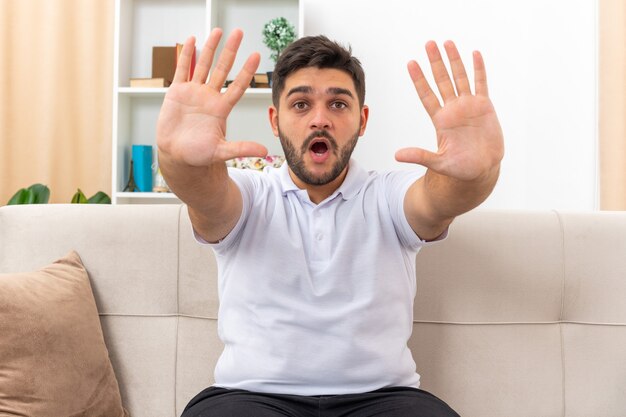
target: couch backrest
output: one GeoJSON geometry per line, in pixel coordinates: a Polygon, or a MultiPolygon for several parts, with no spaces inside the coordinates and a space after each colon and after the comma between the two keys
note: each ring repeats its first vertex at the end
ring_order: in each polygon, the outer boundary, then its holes
{"type": "Polygon", "coordinates": [[[626,416],[626,212],[614,213],[600,212],[576,213],[513,211],[476,211],[456,219],[448,241],[424,249],[417,257],[417,288],[414,333],[411,344],[425,389],[432,390],[458,408],[463,416],[527,416],[610,417],[626,416]]]}
{"type": "MultiPolygon", "coordinates": [[[[418,255],[414,333],[410,343],[424,387],[444,399],[464,416],[593,416],[626,416],[626,239],[626,213],[574,213],[506,211],[475,211],[455,220],[448,240],[426,248],[418,255]]],[[[178,416],[191,397],[213,382],[213,368],[222,348],[216,325],[218,307],[215,260],[211,251],[194,243],[185,206],[159,205],[96,206],[92,205],[43,205],[0,208],[0,272],[25,271],[38,268],[74,249],[80,254],[91,278],[106,340],[127,409],[133,417],[178,416]]]]}
{"type": "Polygon", "coordinates": [[[178,416],[190,398],[213,381],[212,370],[222,348],[216,333],[217,302],[216,289],[216,267],[211,250],[198,245],[193,241],[189,221],[183,206],[165,205],[146,206],[142,205],[35,205],[0,207],[0,273],[34,270],[66,254],[73,249],[77,251],[89,273],[109,353],[121,388],[124,405],[134,417],[178,416]]]}

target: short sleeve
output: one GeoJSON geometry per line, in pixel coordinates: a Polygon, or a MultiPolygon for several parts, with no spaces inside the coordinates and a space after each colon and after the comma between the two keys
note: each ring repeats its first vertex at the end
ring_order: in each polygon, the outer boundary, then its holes
{"type": "Polygon", "coordinates": [[[241,215],[235,226],[226,237],[219,241],[214,243],[206,241],[193,230],[193,235],[198,244],[210,246],[218,253],[228,250],[237,240],[246,222],[250,212],[255,190],[255,171],[238,169],[228,167],[229,177],[234,181],[240,191],[242,198],[243,206],[241,215]]]}
{"type": "Polygon", "coordinates": [[[447,238],[447,230],[434,240],[430,241],[425,241],[418,236],[409,224],[404,208],[404,201],[409,188],[416,181],[420,178],[421,173],[410,171],[396,171],[383,174],[384,182],[385,196],[387,200],[395,230],[402,244],[409,249],[416,251],[421,247],[447,238]]]}

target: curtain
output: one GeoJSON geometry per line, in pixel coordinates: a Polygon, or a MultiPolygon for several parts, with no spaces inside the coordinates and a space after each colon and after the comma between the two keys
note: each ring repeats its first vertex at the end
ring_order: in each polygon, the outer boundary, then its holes
{"type": "Polygon", "coordinates": [[[3,51],[0,64],[0,205],[4,205],[17,190],[35,183],[47,184],[51,191],[50,203],[68,203],[79,187],[88,197],[100,190],[111,194],[111,121],[114,0],[0,0],[0,47],[3,51]]]}
{"type": "Polygon", "coordinates": [[[626,210],[626,3],[622,0],[599,0],[599,90],[598,94],[599,126],[599,169],[600,209],[605,210],[626,210]]]}

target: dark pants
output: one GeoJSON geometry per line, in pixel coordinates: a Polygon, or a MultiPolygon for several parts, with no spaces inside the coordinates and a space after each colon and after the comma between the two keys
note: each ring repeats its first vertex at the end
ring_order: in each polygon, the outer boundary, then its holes
{"type": "Polygon", "coordinates": [[[386,388],[368,393],[326,396],[304,396],[256,393],[248,391],[209,387],[192,399],[180,417],[276,417],[280,416],[301,417],[453,417],[460,417],[446,403],[428,392],[419,389],[403,387],[386,388]]]}

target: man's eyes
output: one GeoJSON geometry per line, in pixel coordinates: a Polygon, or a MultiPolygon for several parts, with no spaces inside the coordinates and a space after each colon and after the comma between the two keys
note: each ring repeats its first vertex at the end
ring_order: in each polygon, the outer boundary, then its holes
{"type": "Polygon", "coordinates": [[[330,107],[336,109],[342,109],[347,108],[347,104],[343,102],[337,101],[332,103],[331,103],[330,107]]]}
{"type": "MultiPolygon", "coordinates": [[[[335,101],[330,103],[329,107],[332,109],[338,109],[338,110],[347,108],[348,106],[345,102],[339,101],[335,101]]],[[[295,109],[300,110],[304,110],[309,108],[309,106],[307,102],[302,101],[298,101],[294,103],[293,103],[292,107],[295,109]]]]}
{"type": "Polygon", "coordinates": [[[294,108],[299,110],[303,110],[307,108],[308,107],[307,103],[303,102],[295,102],[293,105],[294,108]]]}

